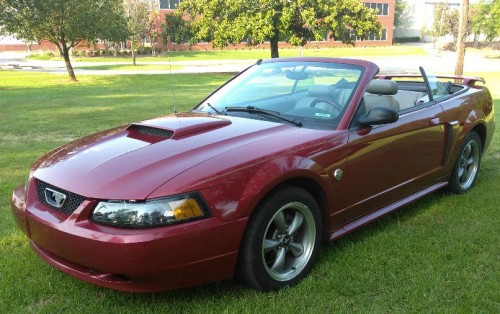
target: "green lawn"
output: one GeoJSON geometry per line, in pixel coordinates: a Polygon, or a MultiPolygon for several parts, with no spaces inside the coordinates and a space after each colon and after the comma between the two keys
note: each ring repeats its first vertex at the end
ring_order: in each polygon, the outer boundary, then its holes
{"type": "MultiPolygon", "coordinates": [[[[11,190],[25,179],[29,165],[38,157],[51,149],[80,136],[130,122],[170,113],[189,109],[226,79],[227,75],[81,76],[79,83],[68,83],[66,75],[0,71],[0,194],[0,313],[144,313],[148,312],[171,313],[260,313],[396,312],[500,313],[500,148],[500,132],[498,128],[493,142],[483,161],[481,172],[475,188],[465,195],[449,195],[443,192],[433,194],[385,218],[331,244],[324,244],[318,263],[309,276],[298,285],[275,293],[261,293],[229,281],[182,290],[153,294],[130,294],[113,291],[87,284],[64,274],[46,264],[31,251],[24,236],[15,225],[9,209],[11,190]]],[[[485,77],[495,99],[496,117],[500,122],[500,73],[476,73],[485,77]]]]}
{"type": "MultiPolygon", "coordinates": [[[[264,59],[270,58],[270,50],[259,48],[247,48],[238,50],[221,50],[219,49],[203,51],[166,52],[162,57],[150,57],[140,56],[137,58],[138,62],[177,61],[223,60],[264,59]]],[[[426,55],[425,51],[421,47],[415,46],[395,46],[385,47],[356,47],[324,48],[320,49],[312,48],[306,48],[302,49],[302,56],[321,57],[348,57],[371,56],[399,56],[426,55]]],[[[131,57],[123,57],[118,57],[73,58],[74,61],[81,62],[131,62],[131,57]]],[[[295,57],[299,56],[299,49],[280,49],[280,57],[295,57]]],[[[34,55],[30,58],[41,60],[62,60],[59,58],[50,58],[45,55],[41,56],[34,55]]]]}

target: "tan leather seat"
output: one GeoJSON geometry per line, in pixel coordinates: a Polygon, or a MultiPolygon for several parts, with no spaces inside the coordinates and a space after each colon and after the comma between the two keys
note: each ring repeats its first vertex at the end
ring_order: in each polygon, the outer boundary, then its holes
{"type": "Polygon", "coordinates": [[[390,108],[399,113],[400,107],[399,102],[392,96],[398,93],[398,86],[396,82],[391,80],[372,80],[365,93],[364,97],[365,110],[367,112],[376,106],[390,108]]]}
{"type": "MultiPolygon", "coordinates": [[[[296,104],[295,108],[310,107],[313,102],[319,98],[328,101],[333,101],[335,94],[335,90],[332,86],[328,85],[313,85],[308,89],[307,96],[302,99],[296,104]]],[[[323,103],[319,103],[316,107],[325,110],[331,110],[330,105],[323,103]]]]}

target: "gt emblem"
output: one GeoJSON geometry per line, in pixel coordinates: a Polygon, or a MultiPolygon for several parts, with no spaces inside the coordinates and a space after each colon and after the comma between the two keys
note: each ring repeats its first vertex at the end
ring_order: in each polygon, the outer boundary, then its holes
{"type": "Polygon", "coordinates": [[[61,208],[64,204],[67,197],[65,194],[59,192],[49,188],[45,188],[45,198],[47,203],[52,206],[56,208],[61,208]]]}
{"type": "Polygon", "coordinates": [[[341,180],[343,173],[344,172],[340,169],[336,169],[334,172],[334,176],[337,181],[341,180]]]}

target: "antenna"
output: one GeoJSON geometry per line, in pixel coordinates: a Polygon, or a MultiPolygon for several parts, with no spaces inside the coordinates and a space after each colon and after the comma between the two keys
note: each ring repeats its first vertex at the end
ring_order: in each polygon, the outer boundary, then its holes
{"type": "MultiPolygon", "coordinates": [[[[172,91],[173,108],[173,112],[174,114],[177,113],[176,106],[175,95],[175,91],[172,91]]],[[[169,57],[168,62],[169,64],[170,78],[172,78],[172,66],[170,58],[169,57]]]]}
{"type": "Polygon", "coordinates": [[[173,90],[172,94],[173,104],[173,113],[177,113],[176,109],[175,100],[175,93],[173,90]]]}

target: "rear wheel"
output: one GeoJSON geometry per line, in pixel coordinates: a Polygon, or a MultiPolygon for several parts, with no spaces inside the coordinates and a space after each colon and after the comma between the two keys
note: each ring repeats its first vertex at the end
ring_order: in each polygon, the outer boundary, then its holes
{"type": "Polygon", "coordinates": [[[276,191],[264,200],[251,217],[241,246],[238,273],[239,278],[250,286],[263,291],[276,290],[297,283],[309,272],[318,254],[319,248],[321,242],[322,224],[321,214],[316,201],[308,192],[296,187],[287,187],[276,191]]]}
{"type": "Polygon", "coordinates": [[[479,171],[482,148],[481,139],[479,135],[475,132],[471,132],[466,138],[458,154],[450,180],[449,190],[453,193],[464,193],[471,189],[475,182],[479,171]]]}

